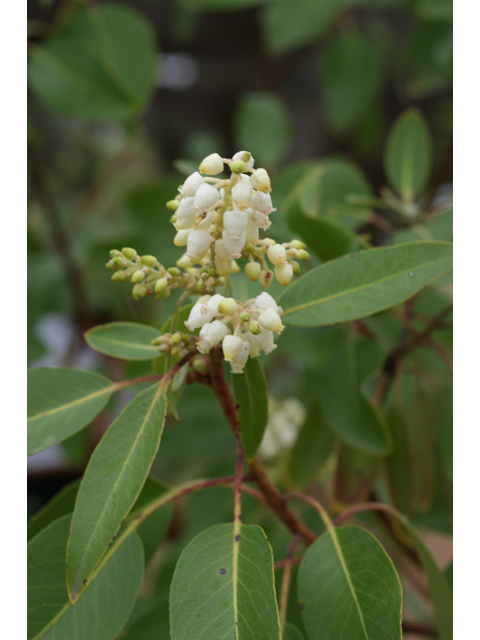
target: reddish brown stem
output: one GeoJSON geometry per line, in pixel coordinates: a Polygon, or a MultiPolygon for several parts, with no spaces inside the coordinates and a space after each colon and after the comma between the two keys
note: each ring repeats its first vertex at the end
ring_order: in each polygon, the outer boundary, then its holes
{"type": "MultiPolygon", "coordinates": [[[[285,525],[295,534],[302,534],[307,545],[311,544],[316,538],[315,534],[303,524],[289,507],[270,479],[261,462],[256,458],[248,463],[264,496],[271,507],[285,525]]],[[[218,349],[212,349],[210,356],[212,386],[229,425],[235,437],[239,437],[240,431],[237,409],[224,375],[222,352],[218,349]]]]}
{"type": "Polygon", "coordinates": [[[244,458],[244,452],[240,438],[237,439],[237,444],[235,476],[234,499],[234,521],[238,521],[241,522],[242,516],[242,506],[241,502],[242,498],[242,474],[244,458]]]}
{"type": "Polygon", "coordinates": [[[284,564],[284,569],[279,605],[279,612],[281,627],[284,627],[286,620],[288,605],[289,592],[293,562],[293,555],[296,545],[303,539],[303,535],[296,535],[291,541],[287,550],[287,555],[284,564]]]}

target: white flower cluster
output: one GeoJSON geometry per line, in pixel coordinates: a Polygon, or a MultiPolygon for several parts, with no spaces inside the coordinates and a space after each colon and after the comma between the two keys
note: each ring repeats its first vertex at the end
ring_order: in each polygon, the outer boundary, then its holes
{"type": "Polygon", "coordinates": [[[237,302],[232,298],[226,298],[220,294],[202,296],[193,307],[185,325],[191,332],[200,327],[200,339],[197,344],[197,349],[202,353],[207,353],[221,342],[225,359],[229,362],[233,373],[241,373],[249,357],[257,357],[262,349],[267,354],[276,348],[273,339],[273,333],[281,333],[284,328],[281,319],[282,310],[268,293],[264,292],[255,298],[242,303],[237,302]]]}
{"type": "Polygon", "coordinates": [[[272,459],[290,447],[295,442],[300,428],[306,417],[306,410],[302,403],[297,399],[292,397],[280,400],[269,398],[269,416],[267,426],[259,450],[261,457],[266,460],[272,459]]]}
{"type": "Polygon", "coordinates": [[[269,288],[275,276],[284,287],[290,282],[294,273],[300,274],[299,260],[310,259],[302,242],[295,241],[281,245],[268,238],[260,239],[259,231],[268,229],[271,224],[269,216],[274,210],[270,194],[271,184],[267,171],[262,168],[254,170],[254,161],[250,153],[241,150],[230,159],[221,158],[216,152],[205,158],[200,165],[200,172],[192,173],[179,188],[179,196],[166,205],[175,212],[172,221],[177,231],[174,241],[176,246],[186,247],[186,253],[176,264],[184,268],[188,265],[212,262],[220,276],[226,276],[239,269],[234,260],[242,257],[249,260],[245,268],[246,275],[253,281],[259,280],[264,287],[269,288]],[[233,171],[229,179],[206,177],[200,174],[217,175],[223,171],[225,163],[233,171]],[[267,267],[266,256],[274,266],[274,272],[267,267]]]}

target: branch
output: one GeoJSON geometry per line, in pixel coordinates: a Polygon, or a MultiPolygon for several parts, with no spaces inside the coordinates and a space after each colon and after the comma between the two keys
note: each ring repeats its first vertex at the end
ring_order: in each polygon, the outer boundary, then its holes
{"type": "Polygon", "coordinates": [[[286,621],[287,614],[289,593],[293,561],[293,555],[296,545],[303,539],[303,535],[296,535],[291,541],[288,547],[287,554],[284,564],[284,572],[282,582],[279,604],[279,612],[281,628],[284,628],[286,621]]]}
{"type": "MultiPolygon", "coordinates": [[[[312,544],[317,536],[297,518],[295,514],[288,506],[284,498],[277,490],[260,461],[256,458],[248,463],[251,470],[255,476],[258,484],[269,505],[286,526],[295,534],[302,534],[306,545],[312,544]]],[[[212,385],[214,391],[235,437],[239,437],[240,431],[237,410],[223,372],[223,358],[220,350],[217,348],[210,351],[210,358],[212,385]]]]}

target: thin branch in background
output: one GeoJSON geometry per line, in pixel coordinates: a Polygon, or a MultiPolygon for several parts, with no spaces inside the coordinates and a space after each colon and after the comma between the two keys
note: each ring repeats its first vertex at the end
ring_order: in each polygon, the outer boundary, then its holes
{"type": "Polygon", "coordinates": [[[286,621],[289,595],[292,569],[293,565],[293,555],[296,545],[303,540],[303,535],[296,535],[291,541],[287,550],[287,555],[283,566],[284,570],[279,603],[279,612],[281,628],[284,628],[286,621]]]}

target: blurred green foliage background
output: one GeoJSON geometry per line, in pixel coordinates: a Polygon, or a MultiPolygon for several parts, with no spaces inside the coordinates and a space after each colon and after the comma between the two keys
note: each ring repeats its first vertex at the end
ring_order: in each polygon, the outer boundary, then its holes
{"type": "MultiPolygon", "coordinates": [[[[443,211],[450,203],[452,172],[452,2],[448,0],[135,0],[117,2],[29,0],[28,243],[29,269],[28,359],[33,366],[65,366],[98,370],[115,380],[150,373],[150,363],[125,363],[94,353],[84,342],[83,331],[104,321],[129,320],[160,327],[171,313],[176,299],[133,301],[130,287],[111,282],[105,266],[110,248],[135,247],[140,254],[153,254],[168,267],[182,254],[172,243],[174,232],[165,202],[173,197],[184,176],[195,170],[203,157],[215,151],[228,157],[245,148],[272,174],[274,212],[269,236],[282,242],[297,234],[308,243],[314,265],[361,247],[422,238],[451,239],[450,221],[414,227],[378,204],[378,198],[388,199],[389,167],[383,164],[387,133],[404,110],[414,107],[432,138],[432,168],[421,187],[420,211],[443,211]],[[307,174],[316,184],[312,198],[303,183],[303,213],[296,210],[294,187],[307,174]],[[325,227],[311,227],[317,207],[328,217],[325,227]]],[[[406,373],[390,409],[389,426],[395,441],[405,432],[396,428],[403,405],[422,408],[428,427],[415,444],[424,477],[404,478],[401,441],[392,460],[394,483],[377,482],[376,491],[421,523],[448,533],[449,469],[439,472],[438,436],[448,459],[449,435],[439,416],[448,401],[449,377],[437,355],[425,348],[411,365],[415,382],[406,373]]],[[[168,483],[232,472],[232,440],[209,390],[198,386],[185,389],[180,408],[180,423],[170,417],[154,471],[168,483]]],[[[337,380],[337,388],[350,373],[341,358],[347,330],[343,327],[309,330],[287,328],[274,353],[262,359],[272,398],[296,398],[317,417],[319,382],[337,380]]],[[[312,462],[312,473],[333,483],[334,502],[346,505],[369,496],[382,462],[342,445],[341,451],[327,428],[314,440],[297,441],[292,459],[271,464],[273,477],[287,486],[303,485],[311,478],[307,453],[314,447],[324,458],[312,462]]],[[[57,447],[56,454],[31,459],[31,513],[64,484],[82,473],[90,452],[131,391],[89,427],[57,447]]],[[[192,536],[211,524],[231,519],[230,493],[218,489],[190,498],[188,517],[177,507],[169,534],[171,547],[179,551],[192,536]]],[[[402,326],[395,314],[385,313],[368,319],[367,329],[377,336],[377,343],[357,340],[365,370],[357,374],[366,384],[381,358],[401,337],[402,326]]],[[[418,313],[432,314],[444,307],[448,279],[415,302],[418,313]]],[[[163,564],[154,589],[165,596],[178,553],[172,553],[163,564]]],[[[288,535],[281,529],[268,532],[274,548],[287,549],[288,535]]],[[[241,274],[234,276],[239,298],[255,287],[241,274]]],[[[326,382],[320,400],[329,422],[332,411],[326,382]]],[[[269,530],[270,515],[254,513],[254,520],[269,530]]],[[[451,345],[450,331],[443,330],[443,344],[451,345]]],[[[246,496],[246,511],[259,508],[246,496]]],[[[276,282],[270,291],[275,297],[281,288],[276,282]]]]}

